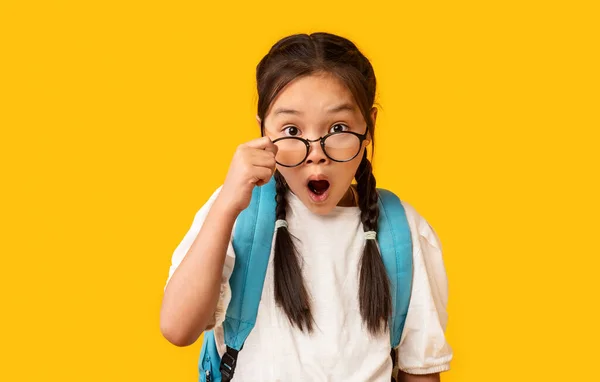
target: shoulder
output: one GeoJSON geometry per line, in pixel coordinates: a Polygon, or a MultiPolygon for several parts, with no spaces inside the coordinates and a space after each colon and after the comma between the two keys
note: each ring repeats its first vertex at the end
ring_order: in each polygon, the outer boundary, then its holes
{"type": "Polygon", "coordinates": [[[402,199],[397,194],[390,190],[382,188],[378,188],[377,190],[382,201],[392,209],[385,209],[393,212],[393,207],[397,205],[395,201],[399,201],[402,207],[411,230],[415,234],[423,234],[426,236],[431,236],[427,233],[430,231],[433,232],[433,229],[427,221],[412,204],[402,199]]]}
{"type": "Polygon", "coordinates": [[[441,250],[441,246],[439,238],[435,230],[426,218],[409,202],[401,200],[402,205],[404,208],[407,219],[410,227],[413,232],[413,236],[417,236],[421,240],[425,240],[429,244],[441,250]]]}
{"type": "Polygon", "coordinates": [[[436,310],[444,323],[447,318],[445,306],[448,300],[448,280],[445,268],[444,259],[440,238],[424,216],[418,212],[416,208],[408,202],[402,201],[411,230],[411,234],[413,247],[413,259],[415,283],[420,291],[420,293],[427,291],[431,296],[424,295],[420,297],[432,301],[437,306],[436,310]]]}

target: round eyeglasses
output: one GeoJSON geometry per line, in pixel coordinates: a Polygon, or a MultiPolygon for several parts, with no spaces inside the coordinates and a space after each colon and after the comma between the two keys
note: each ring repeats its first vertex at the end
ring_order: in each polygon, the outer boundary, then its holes
{"type": "Polygon", "coordinates": [[[322,149],[326,156],[333,161],[338,162],[348,162],[355,158],[360,152],[363,141],[367,138],[368,129],[364,134],[347,131],[330,133],[322,137],[312,140],[302,138],[289,136],[278,138],[272,141],[278,148],[276,159],[277,164],[286,167],[295,167],[303,163],[308,156],[311,143],[319,141],[322,149]]]}

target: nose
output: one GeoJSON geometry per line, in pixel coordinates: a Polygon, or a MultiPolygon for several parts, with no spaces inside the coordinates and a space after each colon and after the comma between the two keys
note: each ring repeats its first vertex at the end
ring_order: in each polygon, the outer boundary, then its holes
{"type": "Polygon", "coordinates": [[[320,140],[310,141],[309,153],[306,159],[307,164],[315,163],[319,164],[320,163],[329,163],[329,158],[325,154],[321,146],[320,140]]]}

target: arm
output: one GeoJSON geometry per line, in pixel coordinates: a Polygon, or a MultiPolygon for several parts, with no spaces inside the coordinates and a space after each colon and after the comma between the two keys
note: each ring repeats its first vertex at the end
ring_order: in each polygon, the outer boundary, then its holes
{"type": "Polygon", "coordinates": [[[212,321],[219,299],[224,266],[234,224],[238,215],[249,205],[254,187],[268,182],[276,168],[275,156],[277,152],[277,148],[268,137],[261,137],[239,146],[234,155],[223,187],[210,208],[195,239],[181,262],[177,267],[166,285],[160,313],[160,329],[165,338],[177,346],[187,346],[193,344],[212,321]]]}
{"type": "Polygon", "coordinates": [[[187,346],[193,344],[203,332],[211,320],[218,302],[221,280],[225,258],[232,231],[238,212],[231,209],[220,195],[210,209],[198,234],[184,258],[173,274],[166,287],[162,303],[160,315],[160,328],[163,335],[168,341],[178,346],[187,346]]]}
{"type": "Polygon", "coordinates": [[[420,375],[407,374],[400,370],[398,373],[398,382],[440,382],[440,373],[420,375]]]}

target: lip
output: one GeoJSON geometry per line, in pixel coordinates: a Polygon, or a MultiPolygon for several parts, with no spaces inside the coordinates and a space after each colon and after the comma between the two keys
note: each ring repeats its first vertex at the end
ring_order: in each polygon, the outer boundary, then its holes
{"type": "Polygon", "coordinates": [[[309,190],[308,190],[308,194],[313,203],[319,204],[324,202],[328,199],[329,193],[331,189],[331,183],[326,175],[322,174],[314,174],[310,176],[309,177],[306,182],[307,188],[308,188],[308,183],[311,181],[319,181],[324,180],[328,181],[330,185],[328,189],[322,194],[318,195],[309,190]]]}
{"type": "Polygon", "coordinates": [[[329,190],[328,188],[323,194],[319,195],[313,193],[312,191],[308,190],[308,194],[310,198],[314,203],[318,204],[322,203],[326,201],[329,195],[329,190]]]}
{"type": "Polygon", "coordinates": [[[325,180],[329,181],[329,179],[326,175],[322,174],[314,174],[308,177],[306,184],[307,183],[308,185],[308,182],[313,181],[325,180]]]}

